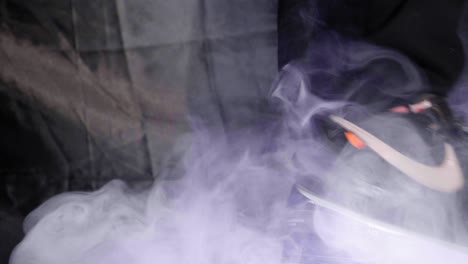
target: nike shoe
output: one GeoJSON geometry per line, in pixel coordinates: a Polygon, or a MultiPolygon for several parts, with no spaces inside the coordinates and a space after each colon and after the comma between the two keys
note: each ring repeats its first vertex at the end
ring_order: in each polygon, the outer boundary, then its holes
{"type": "Polygon", "coordinates": [[[315,176],[313,180],[299,183],[299,192],[314,205],[313,213],[315,231],[324,243],[342,251],[365,263],[383,263],[381,259],[387,259],[387,263],[460,263],[468,261],[468,196],[465,176],[467,171],[468,149],[468,138],[461,122],[454,117],[445,99],[432,95],[426,95],[411,103],[393,106],[386,112],[368,114],[364,117],[329,115],[326,124],[330,141],[339,151],[331,169],[324,175],[315,176]],[[425,258],[415,259],[414,255],[429,250],[433,255],[430,260],[425,258]],[[387,236],[391,236],[386,241],[382,238],[387,236]],[[428,241],[435,242],[427,246],[428,241]],[[444,259],[448,262],[439,262],[444,259]],[[413,248],[414,252],[407,248],[413,248]]]}

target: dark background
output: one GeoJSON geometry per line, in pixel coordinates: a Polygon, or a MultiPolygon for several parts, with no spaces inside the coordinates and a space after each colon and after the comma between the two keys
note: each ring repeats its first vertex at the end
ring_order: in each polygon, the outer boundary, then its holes
{"type": "MultiPolygon", "coordinates": [[[[277,0],[0,0],[0,263],[7,263],[11,250],[22,238],[22,219],[46,199],[58,193],[77,190],[95,190],[112,179],[122,179],[134,186],[146,186],[176,165],[178,155],[187,145],[175,143],[177,139],[191,133],[191,125],[194,120],[221,132],[249,125],[262,119],[266,104],[265,100],[278,69],[277,50],[277,0]]],[[[467,110],[466,90],[458,89],[450,95],[454,108],[467,110]]],[[[461,35],[464,40],[468,34],[466,15],[460,26],[461,35]]],[[[467,75],[463,74],[456,87],[467,87],[467,75]]]]}
{"type": "MultiPolygon", "coordinates": [[[[179,0],[175,1],[125,0],[46,0],[0,0],[0,263],[6,263],[12,249],[22,238],[22,219],[48,197],[61,192],[77,190],[94,190],[112,179],[120,178],[132,185],[148,185],[164,171],[176,163],[178,155],[173,153],[175,139],[190,132],[189,115],[220,131],[254,122],[277,71],[276,54],[276,2],[268,0],[179,0]]],[[[177,145],[179,152],[185,147],[177,145]]]]}

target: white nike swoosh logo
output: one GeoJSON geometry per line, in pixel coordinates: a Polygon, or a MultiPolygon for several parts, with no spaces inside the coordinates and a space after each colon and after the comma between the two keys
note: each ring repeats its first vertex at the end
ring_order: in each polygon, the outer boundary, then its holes
{"type": "Polygon", "coordinates": [[[449,144],[445,143],[445,158],[441,165],[435,167],[426,165],[409,158],[358,126],[338,116],[333,115],[329,117],[337,124],[353,133],[366,143],[366,145],[386,161],[393,166],[420,184],[437,191],[446,192],[455,192],[464,187],[464,179],[462,170],[453,147],[449,144]]]}

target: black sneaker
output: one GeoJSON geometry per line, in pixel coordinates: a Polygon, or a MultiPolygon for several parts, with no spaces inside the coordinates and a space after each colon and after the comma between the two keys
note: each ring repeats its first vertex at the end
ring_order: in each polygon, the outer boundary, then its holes
{"type": "MultiPolygon", "coordinates": [[[[466,182],[468,154],[468,139],[461,122],[456,119],[444,99],[433,95],[427,95],[410,104],[393,106],[388,112],[370,115],[366,118],[354,120],[333,115],[329,117],[336,126],[335,130],[342,129],[342,137],[348,141],[338,155],[332,169],[320,178],[321,187],[309,188],[306,184],[299,187],[301,193],[306,195],[316,205],[315,220],[323,223],[315,224],[316,230],[328,244],[333,244],[352,255],[359,250],[366,251],[355,255],[375,254],[371,258],[404,256],[413,257],[408,249],[395,248],[392,256],[388,247],[380,252],[371,252],[364,250],[362,246],[377,249],[367,234],[355,239],[360,241],[361,245],[338,242],[351,239],[345,236],[351,234],[359,237],[353,224],[350,232],[350,222],[358,222],[373,232],[382,233],[393,236],[385,246],[402,241],[397,237],[411,241],[414,252],[426,247],[430,240],[432,249],[437,250],[457,256],[457,261],[451,262],[451,255],[447,255],[447,262],[428,262],[432,263],[457,263],[461,259],[468,262],[468,210],[466,182]]],[[[376,234],[369,236],[375,239],[376,234]]],[[[427,261],[419,259],[421,263],[427,261]]]]}

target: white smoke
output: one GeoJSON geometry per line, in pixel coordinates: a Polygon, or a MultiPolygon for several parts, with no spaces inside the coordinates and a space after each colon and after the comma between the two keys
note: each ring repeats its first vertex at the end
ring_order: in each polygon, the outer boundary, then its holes
{"type": "MultiPolygon", "coordinates": [[[[272,264],[305,262],[309,264],[322,263],[317,260],[340,263],[465,263],[468,257],[464,250],[420,236],[396,234],[391,230],[372,227],[368,223],[338,214],[331,215],[324,209],[310,210],[306,207],[289,205],[288,200],[296,182],[305,179],[321,185],[326,197],[377,217],[401,211],[404,217],[395,220],[395,224],[414,226],[412,220],[428,217],[425,221],[440,220],[443,225],[422,225],[425,232],[438,234],[444,231],[446,206],[455,213],[449,217],[460,221],[464,218],[452,208],[453,200],[448,201],[406,185],[407,181],[391,180],[382,182],[392,184],[385,193],[367,180],[370,172],[378,179],[398,177],[387,167],[370,159],[368,153],[357,155],[353,164],[370,170],[361,171],[342,165],[329,172],[330,167],[335,167],[333,153],[327,146],[327,139],[316,133],[316,118],[337,111],[342,115],[360,115],[364,113],[361,108],[344,103],[349,99],[326,101],[312,94],[313,85],[320,86],[321,91],[337,92],[331,87],[343,72],[344,66],[361,68],[391,58],[409,78],[394,78],[407,84],[387,83],[389,89],[382,92],[391,91],[402,97],[418,93],[424,81],[407,61],[395,54],[376,51],[372,57],[363,46],[358,46],[357,52],[338,57],[325,53],[332,61],[327,69],[308,67],[304,70],[296,65],[287,66],[276,86],[272,96],[280,102],[286,114],[281,122],[220,135],[204,129],[198,129],[192,137],[192,146],[184,155],[178,168],[167,172],[147,191],[133,191],[121,182],[115,180],[96,192],[62,194],[48,201],[29,215],[25,223],[26,237],[13,253],[10,264],[93,264],[102,263],[125,264],[182,264],[186,263],[221,264],[272,264]],[[324,243],[337,250],[329,256],[315,256],[309,260],[302,259],[306,252],[321,247],[317,241],[305,239],[298,241],[294,233],[306,234],[315,231],[324,243]],[[406,203],[411,206],[398,208],[406,203]]],[[[364,80],[352,80],[347,97],[352,97],[359,88],[372,89],[371,75],[364,80]]],[[[391,126],[388,118],[371,124],[384,131],[391,126]]],[[[407,139],[420,139],[411,135],[417,131],[407,126],[407,139]]],[[[376,78],[392,74],[379,71],[376,78]]],[[[348,157],[349,152],[344,151],[338,160],[348,157]]],[[[462,225],[454,229],[462,234],[462,225]]]]}
{"type": "Polygon", "coordinates": [[[377,222],[370,219],[362,219],[358,217],[352,217],[340,215],[326,210],[318,210],[314,216],[314,221],[320,236],[329,246],[341,249],[351,256],[354,261],[358,263],[370,263],[387,264],[394,263],[405,264],[420,263],[431,264],[454,263],[466,263],[468,256],[468,252],[467,248],[437,240],[416,234],[377,222]]]}
{"type": "Polygon", "coordinates": [[[286,202],[292,186],[292,181],[288,179],[279,165],[275,166],[268,157],[250,153],[254,148],[236,153],[219,140],[210,137],[210,141],[204,140],[187,153],[184,160],[184,176],[178,180],[160,180],[150,190],[143,192],[132,192],[121,181],[113,181],[94,193],[73,193],[60,195],[50,200],[30,214],[24,225],[28,235],[15,251],[11,259],[11,264],[106,263],[132,263],[136,264],[163,263],[282,263],[282,244],[285,237],[286,202]]]}

